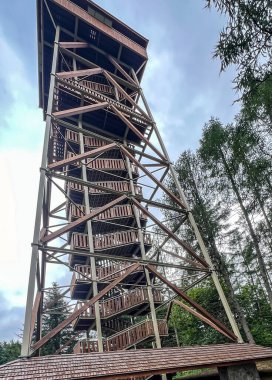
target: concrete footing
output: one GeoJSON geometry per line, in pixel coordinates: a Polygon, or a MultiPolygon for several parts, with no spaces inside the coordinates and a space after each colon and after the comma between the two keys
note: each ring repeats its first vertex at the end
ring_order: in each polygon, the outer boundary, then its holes
{"type": "Polygon", "coordinates": [[[255,364],[249,363],[251,364],[245,364],[241,365],[233,366],[218,368],[218,369],[220,380],[260,380],[260,377],[255,364]]]}

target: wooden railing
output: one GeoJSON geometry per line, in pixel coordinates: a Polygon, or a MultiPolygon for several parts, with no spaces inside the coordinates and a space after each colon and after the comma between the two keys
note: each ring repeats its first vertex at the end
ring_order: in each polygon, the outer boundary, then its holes
{"type": "MultiPolygon", "coordinates": [[[[104,141],[93,137],[87,136],[83,136],[84,145],[88,147],[93,148],[101,147],[108,144],[108,143],[104,141]]],[[[78,144],[79,144],[79,133],[66,129],[65,136],[66,140],[74,142],[78,144]]]]}
{"type": "MultiPolygon", "coordinates": [[[[93,219],[100,220],[111,219],[122,218],[133,217],[134,213],[131,205],[125,204],[123,205],[118,205],[111,208],[101,213],[96,217],[93,219]]],[[[76,205],[71,203],[69,217],[68,219],[70,220],[73,218],[79,218],[85,215],[85,206],[80,204],[76,205]]],[[[140,218],[145,219],[147,219],[146,215],[144,214],[140,211],[139,213],[140,218]]],[[[92,211],[93,211],[97,208],[93,208],[92,211]]]]}
{"type": "MultiPolygon", "coordinates": [[[[104,278],[106,282],[112,280],[115,278],[124,274],[126,270],[132,263],[126,262],[120,262],[118,263],[110,264],[96,268],[96,274],[97,280],[102,281],[104,278]]],[[[71,283],[71,293],[73,293],[73,288],[77,281],[85,281],[92,280],[91,266],[87,265],[76,265],[75,268],[76,272],[73,272],[71,283]]],[[[142,271],[143,269],[141,266],[137,271],[142,271]]]]}
{"type": "Polygon", "coordinates": [[[82,83],[70,78],[63,78],[58,80],[60,86],[73,92],[79,93],[78,91],[84,92],[85,96],[87,96],[92,101],[99,102],[104,101],[110,103],[108,104],[113,104],[119,109],[126,115],[131,116],[131,120],[139,124],[144,128],[150,127],[150,120],[146,117],[137,113],[133,109],[110,97],[102,93],[84,85],[82,83]]]}
{"type": "MultiPolygon", "coordinates": [[[[127,169],[125,163],[123,159],[117,159],[99,158],[95,158],[86,164],[87,167],[91,169],[110,171],[120,171],[118,170],[126,171],[127,169]]],[[[138,167],[132,163],[131,164],[131,168],[133,173],[137,175],[139,171],[138,172],[138,167]]],[[[67,152],[66,157],[69,158],[74,157],[76,154],[72,152],[68,151],[67,152]]],[[[76,162],[71,165],[81,166],[81,162],[76,162]]]]}
{"type": "MultiPolygon", "coordinates": [[[[109,298],[100,302],[99,305],[101,319],[106,319],[115,315],[122,313],[126,313],[126,311],[134,307],[148,302],[148,291],[146,287],[138,288],[127,292],[114,297],[109,298]]],[[[95,316],[94,306],[92,305],[79,316],[78,319],[85,318],[94,318],[95,316]]],[[[162,297],[161,292],[156,289],[152,289],[154,301],[156,303],[162,303],[162,297]]],[[[79,301],[76,305],[75,310],[77,310],[84,306],[84,302],[79,301]]]]}
{"type": "Polygon", "coordinates": [[[130,327],[131,325],[130,319],[126,319],[118,317],[118,318],[103,320],[103,327],[107,329],[116,332],[114,333],[119,332],[126,329],[130,327]]]}
{"type": "MultiPolygon", "coordinates": [[[[153,324],[151,320],[147,320],[140,323],[118,333],[108,338],[103,340],[103,347],[104,351],[111,351],[124,350],[149,338],[154,337],[154,333],[153,324]]],[[[97,340],[82,340],[77,343],[74,348],[74,353],[85,353],[98,352],[98,344],[97,340]]],[[[168,330],[166,320],[158,320],[158,324],[159,332],[160,336],[168,336],[168,330]]]]}
{"type": "MultiPolygon", "coordinates": [[[[103,181],[99,182],[94,182],[93,184],[98,186],[105,187],[105,193],[107,190],[107,188],[113,190],[120,192],[130,192],[130,186],[128,182],[122,181],[103,181]]],[[[74,190],[76,191],[83,192],[83,186],[79,184],[75,183],[68,183],[68,189],[74,190]]],[[[134,190],[136,195],[138,195],[142,196],[142,187],[140,186],[134,185],[134,190]]],[[[104,191],[92,188],[89,188],[89,192],[92,194],[98,194],[103,192],[104,191]]]]}
{"type": "MultiPolygon", "coordinates": [[[[93,238],[94,245],[94,249],[100,250],[114,247],[126,245],[128,244],[139,243],[138,231],[134,230],[128,230],[126,231],[116,232],[107,234],[99,235],[95,235],[93,238]]],[[[88,239],[88,235],[81,233],[72,233],[71,248],[74,249],[89,249],[88,239]]],[[[146,233],[144,236],[144,244],[151,245],[152,243],[150,234],[146,233]]]]}
{"type": "MultiPolygon", "coordinates": [[[[111,86],[105,84],[93,82],[93,81],[82,80],[81,83],[84,86],[92,90],[108,94],[112,95],[113,93],[114,95],[114,88],[111,86]]],[[[122,94],[117,90],[119,98],[122,98],[122,94]]]]}

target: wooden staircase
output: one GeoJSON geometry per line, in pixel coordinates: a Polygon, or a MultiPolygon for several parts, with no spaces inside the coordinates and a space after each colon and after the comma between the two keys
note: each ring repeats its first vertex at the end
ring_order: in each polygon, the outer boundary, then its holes
{"type": "MultiPolygon", "coordinates": [[[[147,308],[149,303],[147,287],[142,287],[129,291],[125,292],[116,296],[105,299],[99,303],[100,315],[101,319],[106,319],[115,318],[119,315],[124,314],[137,316],[142,314],[147,308]]],[[[81,314],[73,323],[73,328],[76,330],[85,330],[91,327],[94,322],[95,318],[95,313],[94,306],[91,306],[81,314]]],[[[159,305],[163,302],[161,293],[159,290],[153,289],[152,291],[155,305],[159,305]]],[[[84,302],[78,302],[76,306],[76,310],[84,306],[84,302]]]]}
{"type": "MultiPolygon", "coordinates": [[[[154,333],[153,324],[151,320],[145,320],[111,336],[103,340],[103,351],[112,351],[128,349],[141,342],[154,337],[154,333]]],[[[98,352],[98,341],[94,339],[87,339],[79,341],[74,348],[74,353],[85,353],[98,352]]],[[[168,334],[167,322],[164,320],[158,320],[158,325],[160,336],[167,336],[168,334]]]]}

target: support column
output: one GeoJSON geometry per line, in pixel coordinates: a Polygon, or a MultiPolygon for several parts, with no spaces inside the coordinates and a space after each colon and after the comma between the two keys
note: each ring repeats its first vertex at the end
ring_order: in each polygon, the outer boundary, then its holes
{"type": "Polygon", "coordinates": [[[179,194],[181,200],[186,207],[189,212],[188,214],[188,218],[193,229],[202,253],[206,261],[209,265],[212,272],[211,276],[220,298],[232,329],[235,334],[238,338],[238,342],[242,344],[243,339],[240,333],[237,323],[231,310],[218,277],[215,271],[209,254],[206,247],[194,218],[190,210],[176,173],[174,168],[170,160],[168,153],[158,130],[154,120],[153,116],[143,93],[142,89],[140,89],[142,99],[146,108],[148,114],[151,119],[154,123],[153,127],[162,150],[166,158],[170,163],[169,167],[171,174],[173,178],[179,194]]]}
{"type": "MultiPolygon", "coordinates": [[[[98,351],[103,353],[103,342],[102,335],[101,320],[99,306],[99,301],[94,304],[95,315],[96,327],[98,342],[98,351]]],[[[97,279],[96,266],[96,262],[94,257],[90,257],[91,275],[92,281],[92,285],[93,297],[95,297],[98,293],[97,279]]],[[[90,253],[94,253],[94,249],[92,227],[92,223],[90,219],[87,223],[87,229],[89,249],[90,253]]],[[[89,202],[89,189],[87,186],[83,186],[84,198],[85,210],[86,214],[90,214],[91,210],[89,202]]],[[[85,153],[84,140],[83,132],[79,132],[80,155],[81,154],[85,153]]],[[[82,165],[82,179],[87,182],[88,181],[87,174],[87,170],[86,165],[82,165]]],[[[81,129],[83,128],[82,123],[82,114],[79,117],[78,127],[81,129]]],[[[75,71],[76,69],[76,62],[73,58],[73,65],[75,71]]]]}
{"type": "Polygon", "coordinates": [[[260,380],[260,377],[256,367],[255,363],[248,363],[241,365],[233,366],[218,368],[218,369],[220,380],[260,380]]]}
{"type": "Polygon", "coordinates": [[[44,199],[46,180],[45,170],[47,166],[48,149],[51,126],[51,116],[53,108],[53,104],[55,83],[55,74],[57,70],[58,56],[58,49],[60,29],[57,25],[56,29],[53,54],[50,83],[48,101],[46,119],[46,123],[43,149],[41,165],[41,169],[39,185],[35,221],[32,250],[28,287],[26,307],[24,324],[23,337],[21,351],[21,356],[26,356],[30,355],[31,351],[30,347],[32,338],[30,335],[32,317],[31,319],[35,288],[35,278],[37,269],[38,257],[39,254],[38,247],[40,237],[41,221],[44,199]]]}
{"type": "MultiPolygon", "coordinates": [[[[156,344],[157,348],[161,348],[161,342],[156,314],[153,295],[150,277],[149,271],[145,267],[145,275],[146,275],[148,295],[150,307],[153,326],[156,344]]],[[[142,230],[141,225],[138,208],[134,205],[132,205],[137,225],[137,230],[140,242],[141,256],[144,259],[146,259],[146,254],[144,244],[144,238],[142,230]]],[[[131,191],[133,196],[135,196],[135,192],[133,178],[132,173],[131,164],[127,156],[126,159],[126,164],[128,171],[130,181],[130,185],[131,191]]],[[[123,143],[126,145],[126,142],[123,143]]]]}

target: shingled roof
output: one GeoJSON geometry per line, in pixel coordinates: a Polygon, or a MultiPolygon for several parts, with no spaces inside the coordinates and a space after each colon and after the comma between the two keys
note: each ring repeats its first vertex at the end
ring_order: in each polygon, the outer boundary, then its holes
{"type": "Polygon", "coordinates": [[[58,379],[88,379],[111,380],[124,379],[129,377],[165,373],[172,373],[183,370],[210,367],[219,367],[260,360],[272,359],[272,349],[250,344],[220,344],[218,345],[194,346],[189,347],[119,351],[115,352],[82,354],[71,354],[47,356],[30,358],[22,358],[0,366],[0,379],[12,380],[31,379],[55,380],[58,379]]]}

